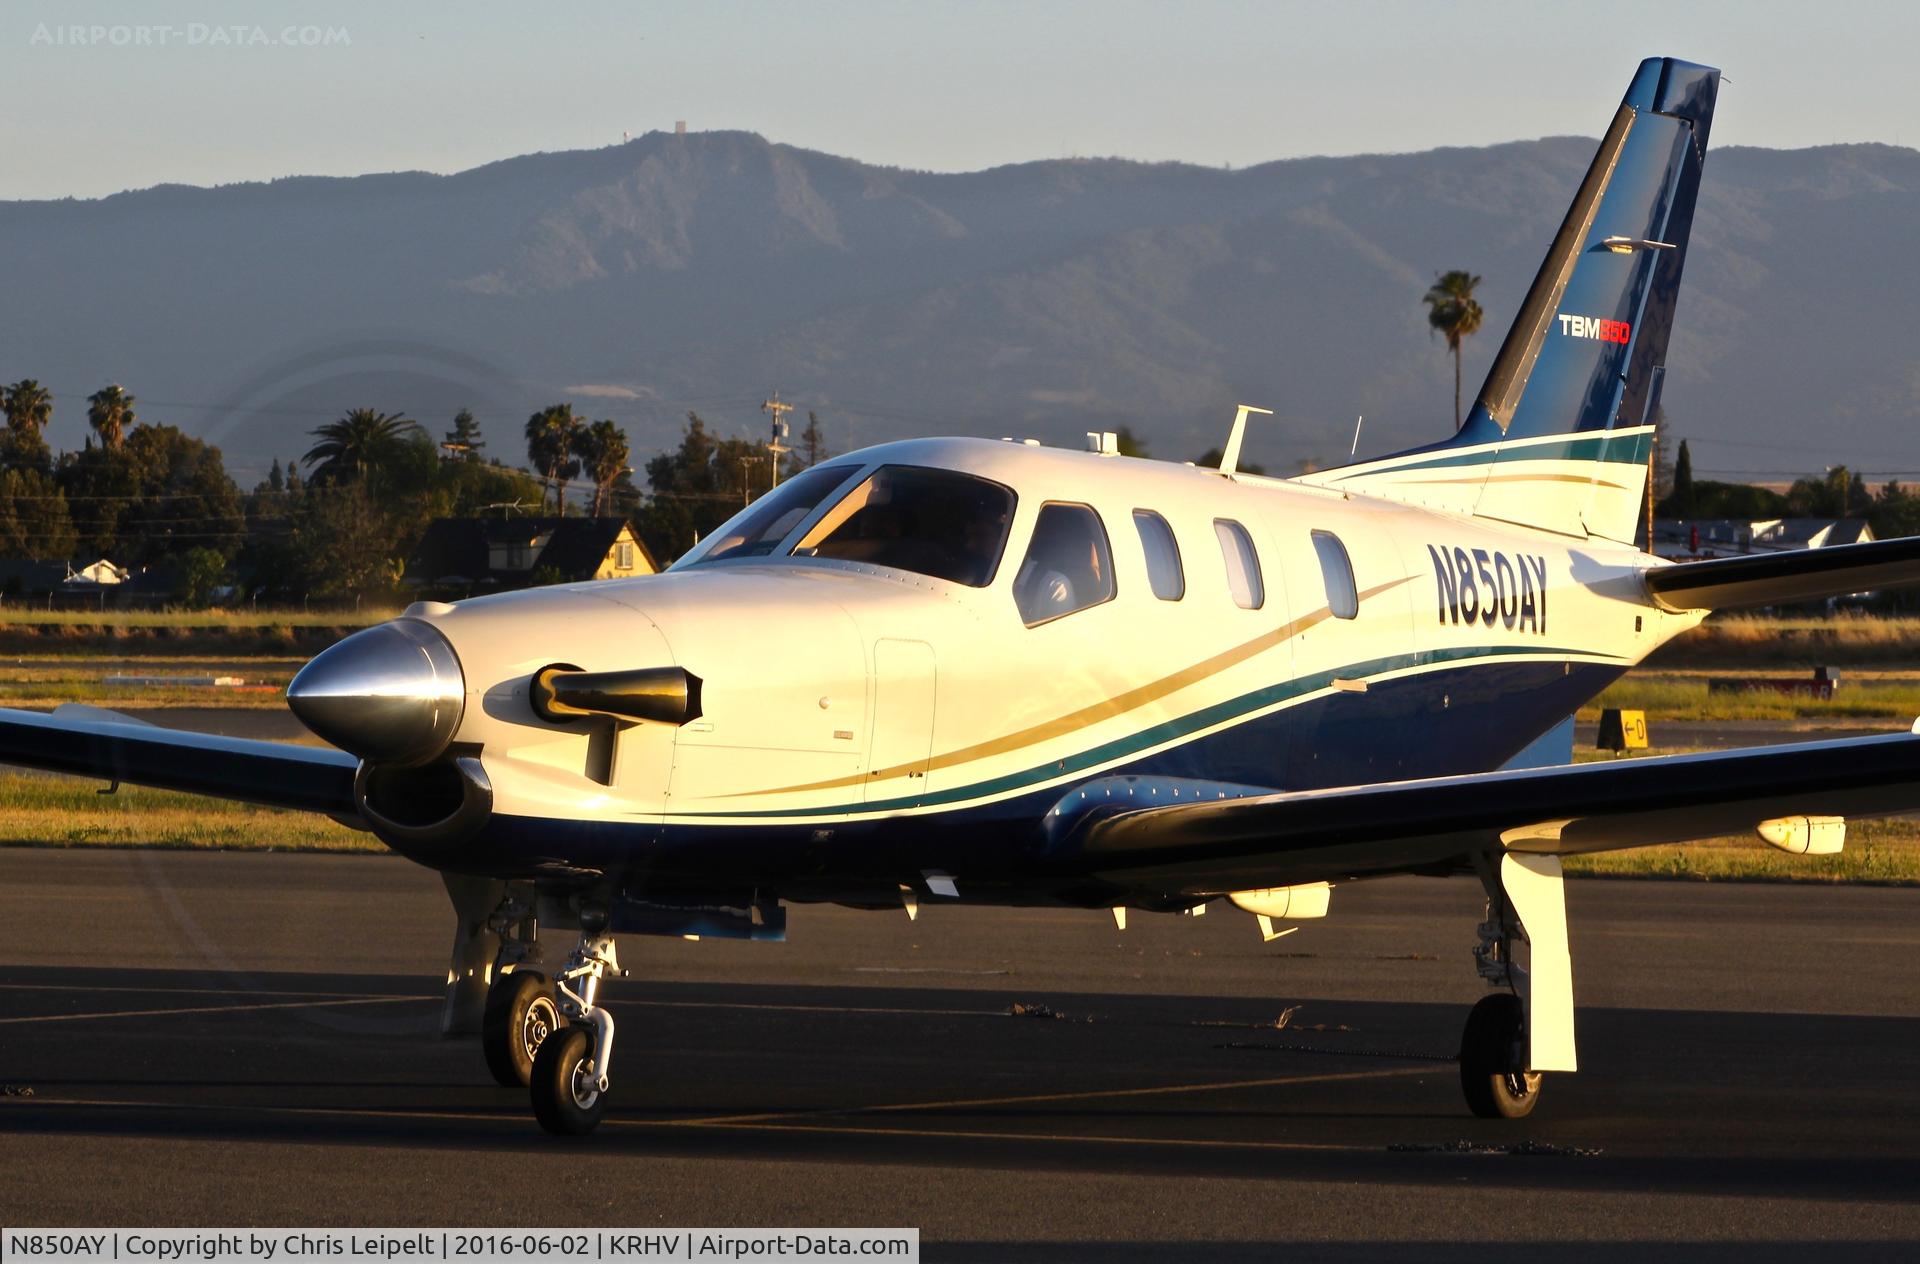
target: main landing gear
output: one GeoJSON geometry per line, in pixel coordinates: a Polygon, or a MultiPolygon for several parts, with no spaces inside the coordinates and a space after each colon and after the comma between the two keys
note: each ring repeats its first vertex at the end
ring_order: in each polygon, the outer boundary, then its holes
{"type": "Polygon", "coordinates": [[[1470,1110],[1477,1117],[1519,1119],[1531,1113],[1538,1101],[1541,1073],[1527,1070],[1522,1046],[1523,1024],[1522,1007],[1516,995],[1495,992],[1480,999],[1470,1011],[1461,1040],[1459,1066],[1462,1089],[1470,1110]]]}
{"type": "Polygon", "coordinates": [[[532,1059],[529,1083],[534,1114],[545,1131],[559,1135],[586,1135],[598,1125],[605,1111],[615,1024],[609,1011],[596,1003],[602,980],[619,972],[614,937],[605,933],[605,916],[582,911],[582,937],[556,981],[559,1011],[571,1025],[540,1043],[532,1059]]]}
{"type": "Polygon", "coordinates": [[[1557,856],[1508,853],[1474,858],[1488,897],[1486,920],[1481,924],[1474,954],[1480,976],[1499,990],[1484,997],[1471,1009],[1461,1039],[1459,1066],[1462,1089],[1469,1109],[1478,1117],[1516,1119],[1530,1115],[1539,1101],[1543,1071],[1574,1071],[1577,1066],[1573,1040],[1571,975],[1560,862],[1557,856]],[[1514,961],[1514,946],[1523,941],[1530,948],[1527,968],[1514,961]]]}

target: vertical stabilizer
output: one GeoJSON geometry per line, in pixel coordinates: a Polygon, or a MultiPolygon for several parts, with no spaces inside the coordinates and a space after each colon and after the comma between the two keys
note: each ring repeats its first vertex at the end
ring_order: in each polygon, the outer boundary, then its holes
{"type": "Polygon", "coordinates": [[[1306,481],[1569,534],[1631,542],[1647,480],[1649,448],[1719,77],[1719,71],[1668,58],[1643,61],[1610,125],[1461,431],[1445,442],[1305,477],[1306,481]]]}

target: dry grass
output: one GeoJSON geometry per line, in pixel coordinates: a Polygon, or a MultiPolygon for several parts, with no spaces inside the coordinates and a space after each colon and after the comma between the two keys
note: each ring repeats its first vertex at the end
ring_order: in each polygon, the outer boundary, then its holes
{"type": "Polygon", "coordinates": [[[1920,714],[1920,678],[1886,673],[1859,680],[1843,679],[1831,700],[1756,691],[1710,693],[1708,680],[1712,676],[1787,674],[1750,671],[1688,673],[1636,672],[1615,683],[1577,713],[1580,720],[1596,720],[1602,708],[1642,709],[1657,734],[1658,722],[1725,722],[1767,720],[1826,722],[1840,726],[1853,725],[1886,727],[1909,723],[1920,714]]]}
{"type": "Polygon", "coordinates": [[[367,626],[398,616],[399,608],[370,606],[360,611],[338,610],[237,609],[179,610],[173,609],[88,611],[84,610],[35,608],[14,604],[0,605],[0,625],[84,629],[185,628],[252,628],[347,627],[367,626]]]}
{"type": "Polygon", "coordinates": [[[1712,666],[1762,667],[1782,670],[1819,665],[1902,667],[1920,669],[1920,617],[1874,617],[1849,611],[1822,618],[1785,618],[1749,615],[1716,616],[1664,647],[1648,661],[1657,668],[1712,666]]]}
{"type": "Polygon", "coordinates": [[[197,795],[125,786],[109,796],[96,781],[19,773],[0,773],[0,845],[143,847],[285,851],[383,852],[386,848],[370,834],[348,828],[317,814],[260,807],[197,795]]]}
{"type": "Polygon", "coordinates": [[[198,707],[237,710],[275,710],[284,706],[284,688],[305,660],[274,658],[248,660],[144,659],[136,661],[72,657],[50,664],[0,666],[0,707],[47,709],[65,702],[80,702],[116,709],[135,710],[153,707],[198,707]],[[248,682],[242,687],[157,684],[106,684],[109,675],[200,676],[234,675],[248,682]]]}
{"type": "Polygon", "coordinates": [[[207,612],[166,616],[151,612],[109,612],[97,618],[71,612],[39,612],[40,618],[15,618],[12,611],[0,615],[0,655],[11,657],[92,656],[109,658],[309,656],[393,612],[380,610],[359,618],[337,614],[315,615],[307,620],[298,615],[209,616],[207,612]]]}
{"type": "Polygon", "coordinates": [[[1849,821],[1846,849],[1839,855],[1802,857],[1785,854],[1750,836],[1571,857],[1565,863],[1569,875],[1679,879],[1707,881],[1791,881],[1829,883],[1920,884],[1920,821],[1894,819],[1849,821]]]}

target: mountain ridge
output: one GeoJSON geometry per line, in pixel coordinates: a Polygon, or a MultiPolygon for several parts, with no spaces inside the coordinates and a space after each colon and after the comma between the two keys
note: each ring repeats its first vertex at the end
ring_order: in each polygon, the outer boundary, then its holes
{"type": "MultiPolygon", "coordinates": [[[[642,453],[668,444],[689,407],[725,431],[760,432],[757,403],[770,389],[823,414],[835,449],[935,429],[1073,440],[1080,430],[1128,425],[1172,458],[1213,445],[1237,401],[1277,408],[1253,455],[1274,467],[1344,459],[1356,412],[1368,415],[1362,447],[1376,452],[1438,437],[1450,423],[1452,365],[1426,328],[1419,296],[1436,271],[1463,266],[1482,275],[1487,325],[1466,347],[1465,383],[1477,386],[1595,143],[1575,136],[1394,154],[1292,158],[1235,169],[1119,159],[1043,159],[958,174],[876,166],[739,132],[650,133],[617,147],[521,155],[457,172],[291,177],[210,187],[166,185],[94,199],[0,203],[0,263],[14,299],[0,328],[0,377],[35,376],[56,390],[55,444],[79,445],[86,393],[114,379],[142,398],[143,414],[212,438],[243,471],[306,448],[306,430],[359,403],[411,414],[437,430],[463,404],[479,412],[494,454],[517,458],[519,426],[533,408],[575,392],[583,409],[621,421],[642,453]]],[[[1710,152],[1664,399],[1676,435],[1695,439],[1697,467],[1764,459],[1777,468],[1914,461],[1904,437],[1920,404],[1920,353],[1906,345],[1920,302],[1896,265],[1920,249],[1920,151],[1861,143],[1788,151],[1739,146],[1710,152]],[[1810,417],[1845,423],[1808,436],[1810,417]]]]}

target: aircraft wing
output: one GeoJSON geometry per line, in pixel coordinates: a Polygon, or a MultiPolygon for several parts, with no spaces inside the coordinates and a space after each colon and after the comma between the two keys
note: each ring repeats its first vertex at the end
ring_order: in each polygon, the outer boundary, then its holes
{"type": "Polygon", "coordinates": [[[359,816],[352,792],[358,759],[343,751],[196,733],[159,727],[130,716],[98,708],[68,704],[50,714],[0,708],[0,763],[349,817],[359,816]]]}
{"type": "Polygon", "coordinates": [[[1920,734],[1907,733],[1698,754],[1635,759],[1302,792],[1210,799],[1089,818],[1058,845],[1073,861],[1102,877],[1196,895],[1223,894],[1336,876],[1440,868],[1483,850],[1567,855],[1752,832],[1763,821],[1806,816],[1855,817],[1920,813],[1920,734]]]}
{"type": "Polygon", "coordinates": [[[1886,587],[1920,584],[1920,537],[1903,537],[1884,541],[1714,559],[1656,567],[1643,573],[1651,599],[1669,611],[1727,608],[1826,599],[1886,587]]]}

